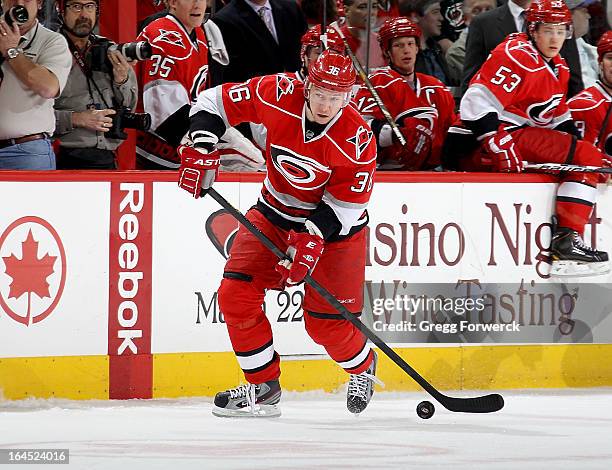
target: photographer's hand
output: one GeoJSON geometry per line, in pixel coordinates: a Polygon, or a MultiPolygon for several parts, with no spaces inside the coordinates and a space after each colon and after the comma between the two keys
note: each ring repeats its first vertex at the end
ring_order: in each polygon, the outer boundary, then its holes
{"type": "Polygon", "coordinates": [[[122,85],[128,80],[130,65],[125,57],[120,52],[108,50],[108,57],[113,67],[113,80],[116,85],[122,85]]]}
{"type": "Polygon", "coordinates": [[[2,18],[0,21],[0,53],[7,61],[18,80],[28,89],[31,90],[43,98],[50,99],[56,98],[60,92],[60,83],[57,76],[48,68],[41,64],[35,63],[23,53],[19,53],[14,59],[8,59],[7,55],[8,49],[14,48],[18,48],[21,38],[18,25],[15,21],[11,29],[2,18]]]}
{"type": "Polygon", "coordinates": [[[7,53],[8,49],[17,48],[21,39],[21,35],[19,31],[19,27],[15,21],[11,29],[5,21],[3,17],[0,17],[0,52],[5,59],[8,59],[7,53]]]}
{"type": "Polygon", "coordinates": [[[116,111],[112,109],[104,109],[100,110],[91,109],[81,112],[74,112],[72,115],[72,124],[74,128],[84,128],[100,132],[108,132],[112,126],[112,120],[111,115],[116,114],[116,111]]]}

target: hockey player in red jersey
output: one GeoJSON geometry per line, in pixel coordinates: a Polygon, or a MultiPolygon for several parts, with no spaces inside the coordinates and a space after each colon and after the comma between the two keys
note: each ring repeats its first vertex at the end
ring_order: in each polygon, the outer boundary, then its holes
{"type": "MultiPolygon", "coordinates": [[[[295,79],[303,83],[307,77],[309,65],[315,61],[324,49],[328,49],[333,50],[341,54],[345,53],[345,47],[343,42],[337,31],[331,27],[326,27],[326,46],[322,46],[321,29],[321,25],[317,24],[306,31],[301,39],[301,47],[300,52],[301,64],[301,68],[295,72],[284,72],[289,79],[295,79]]],[[[258,124],[250,123],[250,128],[253,139],[258,146],[265,149],[267,130],[262,124],[258,124]]]]}
{"type": "Polygon", "coordinates": [[[604,164],[611,167],[612,150],[612,31],[608,31],[599,39],[597,47],[600,70],[599,81],[594,85],[584,90],[572,98],[568,103],[577,126],[585,141],[592,143],[604,153],[604,164]]]}
{"type": "Polygon", "coordinates": [[[387,20],[379,30],[379,42],[381,50],[389,65],[370,75],[370,81],[399,127],[407,142],[405,147],[399,143],[367,87],[362,84],[355,100],[360,111],[370,121],[379,145],[383,150],[379,156],[380,168],[415,170],[433,169],[440,164],[440,153],[446,131],[455,118],[453,97],[442,82],[431,76],[414,72],[414,67],[419,48],[421,34],[420,27],[405,17],[399,17],[387,20]]]}
{"type": "MultiPolygon", "coordinates": [[[[217,394],[213,413],[222,416],[245,414],[256,401],[266,415],[279,414],[275,407],[281,395],[279,357],[273,346],[271,326],[262,309],[265,290],[298,285],[308,272],[353,313],[359,315],[361,311],[365,266],[365,227],[368,220],[366,207],[371,195],[376,158],[376,146],[372,133],[357,111],[348,104],[355,76],[350,59],[331,50],[325,50],[311,66],[305,84],[284,74],[259,77],[240,84],[226,84],[203,92],[191,112],[191,136],[193,147],[180,147],[182,162],[179,185],[196,197],[212,184],[218,162],[215,146],[226,127],[243,122],[263,123],[268,131],[266,158],[268,171],[258,203],[248,211],[247,218],[291,257],[293,262],[280,262],[249,232],[241,226],[232,246],[218,293],[219,308],[223,311],[231,342],[248,384],[217,394]]],[[[361,332],[342,317],[309,286],[305,286],[305,295],[303,304],[305,329],[314,341],[324,346],[331,358],[350,374],[347,405],[352,413],[364,411],[372,395],[376,366],[376,355],[361,332]]]]}
{"type": "Polygon", "coordinates": [[[321,41],[321,25],[318,24],[307,30],[301,39],[301,47],[300,54],[302,65],[301,71],[297,72],[303,82],[307,75],[309,64],[315,61],[321,53],[323,49],[330,49],[344,55],[345,47],[343,42],[337,31],[331,27],[326,27],[326,45],[322,48],[321,41]]]}
{"type": "MultiPolygon", "coordinates": [[[[590,143],[576,139],[579,135],[571,116],[565,97],[569,75],[567,64],[559,54],[563,41],[572,35],[572,15],[562,0],[541,0],[533,2],[526,13],[527,33],[512,34],[494,50],[473,79],[461,102],[460,113],[464,123],[480,141],[484,164],[499,172],[521,172],[524,161],[542,163],[547,162],[602,166],[602,153],[590,143]]],[[[583,241],[583,229],[591,214],[596,195],[597,173],[573,173],[560,175],[561,179],[556,198],[556,227],[553,233],[551,249],[553,275],[586,275],[606,273],[609,269],[607,253],[590,248],[583,241]]]]}
{"type": "Polygon", "coordinates": [[[187,1],[183,0],[169,0],[169,14],[150,23],[139,35],[138,41],[148,41],[153,49],[153,55],[150,60],[143,62],[139,81],[143,96],[144,111],[150,114],[152,120],[150,132],[137,132],[137,167],[141,169],[177,169],[181,162],[175,151],[189,127],[189,111],[198,94],[205,89],[208,76],[208,46],[204,31],[201,27],[203,22],[206,8],[206,0],[187,1]]]}

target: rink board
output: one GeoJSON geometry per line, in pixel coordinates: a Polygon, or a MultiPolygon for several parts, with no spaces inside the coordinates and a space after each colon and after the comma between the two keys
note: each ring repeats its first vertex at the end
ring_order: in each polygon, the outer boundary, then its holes
{"type": "MultiPolygon", "coordinates": [[[[211,198],[194,200],[177,189],[173,173],[91,172],[41,174],[5,171],[0,177],[0,199],[11,203],[0,206],[0,397],[138,398],[209,395],[242,379],[215,299],[229,245],[237,225],[211,198]]],[[[545,281],[547,266],[538,257],[551,238],[547,225],[554,203],[555,183],[547,176],[410,173],[379,174],[370,207],[370,227],[366,279],[373,282],[452,283],[470,278],[489,283],[545,281]]],[[[612,385],[612,331],[609,322],[598,326],[592,344],[403,344],[394,345],[407,361],[441,389],[514,388],[612,385]]],[[[265,307],[275,335],[275,347],[283,358],[282,383],[289,390],[334,390],[346,382],[346,376],[305,333],[300,306],[301,289],[267,293],[265,307]]],[[[255,203],[261,184],[261,174],[224,175],[215,188],[243,212],[255,203]]],[[[599,247],[612,251],[612,223],[600,215],[612,213],[612,194],[600,186],[597,212],[586,234],[599,247]]],[[[414,382],[384,357],[379,370],[388,390],[416,390],[414,382]]],[[[601,276],[598,282],[609,283],[611,279],[601,276]]]]}

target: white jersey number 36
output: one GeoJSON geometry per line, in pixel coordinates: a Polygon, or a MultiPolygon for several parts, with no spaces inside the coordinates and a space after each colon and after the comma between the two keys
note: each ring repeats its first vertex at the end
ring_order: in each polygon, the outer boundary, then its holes
{"type": "Polygon", "coordinates": [[[356,185],[350,187],[351,191],[358,193],[371,190],[373,182],[373,176],[368,172],[358,172],[354,175],[357,180],[356,185]]]}

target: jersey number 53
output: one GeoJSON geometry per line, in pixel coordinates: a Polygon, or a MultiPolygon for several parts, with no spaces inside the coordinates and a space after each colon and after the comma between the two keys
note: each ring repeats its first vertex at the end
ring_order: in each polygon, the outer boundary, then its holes
{"type": "Polygon", "coordinates": [[[521,81],[521,77],[518,75],[512,72],[512,70],[504,66],[500,66],[496,73],[495,72],[495,77],[490,80],[493,84],[497,85],[501,85],[504,90],[509,93],[513,91],[517,87],[521,81]]]}

